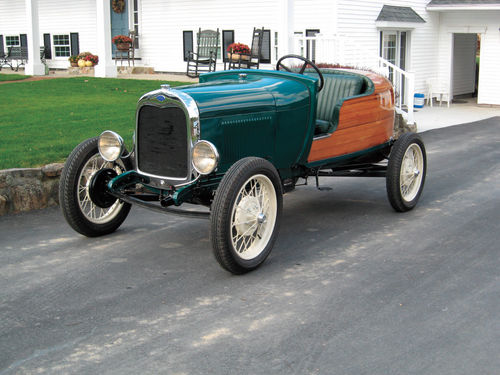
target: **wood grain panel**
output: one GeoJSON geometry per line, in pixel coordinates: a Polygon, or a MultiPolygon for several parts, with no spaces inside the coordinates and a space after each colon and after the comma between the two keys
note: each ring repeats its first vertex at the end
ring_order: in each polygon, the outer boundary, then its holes
{"type": "Polygon", "coordinates": [[[370,95],[344,101],[339,114],[339,125],[330,137],[314,140],[311,147],[308,162],[320,161],[368,149],[382,144],[388,141],[393,135],[394,117],[394,102],[390,84],[385,78],[372,73],[358,72],[369,77],[375,85],[375,91],[370,95]]]}

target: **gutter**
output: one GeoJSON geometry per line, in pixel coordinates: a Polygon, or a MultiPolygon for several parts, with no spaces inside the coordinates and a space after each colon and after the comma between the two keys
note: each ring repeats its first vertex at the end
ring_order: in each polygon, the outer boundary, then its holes
{"type": "Polygon", "coordinates": [[[482,4],[475,5],[463,6],[459,5],[455,6],[427,6],[426,9],[428,11],[434,11],[438,12],[443,11],[500,11],[500,3],[497,5],[480,5],[482,4]]]}

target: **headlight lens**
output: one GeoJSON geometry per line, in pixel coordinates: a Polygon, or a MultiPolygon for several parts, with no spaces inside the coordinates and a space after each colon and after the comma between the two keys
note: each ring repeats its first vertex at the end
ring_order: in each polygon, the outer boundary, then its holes
{"type": "Polygon", "coordinates": [[[207,141],[200,141],[195,144],[192,153],[192,162],[193,166],[198,173],[205,175],[211,173],[216,167],[218,163],[219,157],[217,150],[213,144],[207,141]]]}
{"type": "Polygon", "coordinates": [[[121,155],[123,151],[124,147],[124,143],[122,138],[116,133],[112,131],[104,131],[99,137],[98,142],[98,146],[99,152],[103,159],[107,161],[112,162],[118,159],[121,155]]]}

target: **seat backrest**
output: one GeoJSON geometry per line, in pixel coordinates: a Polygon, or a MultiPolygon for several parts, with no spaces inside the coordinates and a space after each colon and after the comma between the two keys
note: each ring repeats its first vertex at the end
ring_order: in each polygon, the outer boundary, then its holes
{"type": "Polygon", "coordinates": [[[197,53],[199,57],[210,57],[213,53],[217,57],[217,52],[220,46],[219,43],[219,29],[215,30],[203,30],[202,31],[200,27],[197,38],[197,53]]]}
{"type": "Polygon", "coordinates": [[[263,35],[264,28],[263,27],[260,29],[254,28],[252,36],[252,41],[250,55],[252,59],[256,59],[260,60],[262,47],[263,35]]]}
{"type": "Polygon", "coordinates": [[[9,57],[13,58],[14,59],[19,59],[26,58],[27,56],[27,48],[23,47],[15,46],[13,47],[11,47],[11,49],[9,57]]]}
{"type": "Polygon", "coordinates": [[[323,90],[318,94],[317,103],[317,119],[326,121],[335,122],[333,118],[334,109],[338,102],[346,98],[361,94],[364,81],[362,77],[354,74],[343,74],[323,74],[325,80],[323,90]]]}

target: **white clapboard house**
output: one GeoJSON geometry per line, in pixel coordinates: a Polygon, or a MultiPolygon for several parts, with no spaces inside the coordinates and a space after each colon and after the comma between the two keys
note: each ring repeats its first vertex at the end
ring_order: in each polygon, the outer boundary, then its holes
{"type": "MultiPolygon", "coordinates": [[[[301,54],[319,63],[340,63],[345,65],[378,69],[389,75],[397,88],[400,108],[413,105],[413,93],[423,93],[435,97],[444,94],[445,101],[459,95],[476,93],[478,104],[500,105],[500,76],[497,72],[500,65],[500,0],[252,0],[241,2],[226,0],[123,0],[121,12],[114,12],[114,0],[84,0],[70,1],[48,0],[0,0],[0,54],[7,51],[9,46],[27,46],[30,57],[41,45],[46,47],[46,64],[53,69],[67,69],[69,56],[84,51],[99,55],[99,63],[95,70],[96,76],[117,76],[111,40],[112,36],[136,30],[135,66],[151,67],[157,72],[184,72],[186,68],[185,53],[195,46],[198,29],[220,30],[222,44],[216,69],[223,69],[224,46],[234,41],[250,45],[253,27],[265,27],[261,69],[272,69],[280,56],[290,53],[301,54]]],[[[44,74],[44,67],[36,55],[29,59],[25,70],[27,74],[44,74]]]]}

